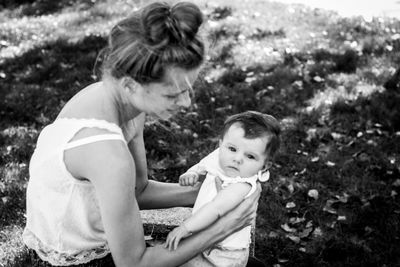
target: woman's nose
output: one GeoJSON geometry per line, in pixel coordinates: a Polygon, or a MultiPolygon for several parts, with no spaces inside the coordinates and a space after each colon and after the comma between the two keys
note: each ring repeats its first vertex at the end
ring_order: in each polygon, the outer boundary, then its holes
{"type": "Polygon", "coordinates": [[[184,107],[189,107],[191,104],[191,100],[190,96],[189,91],[184,92],[183,94],[179,95],[178,99],[176,104],[179,106],[184,107]]]}

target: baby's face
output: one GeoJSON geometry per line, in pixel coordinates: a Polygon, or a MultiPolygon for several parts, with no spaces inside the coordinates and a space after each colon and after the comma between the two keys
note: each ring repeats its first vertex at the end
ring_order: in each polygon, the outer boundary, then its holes
{"type": "Polygon", "coordinates": [[[245,131],[237,124],[233,124],[227,131],[224,137],[220,142],[219,161],[220,166],[227,176],[232,177],[249,177],[254,175],[264,168],[264,163],[265,165],[267,157],[265,150],[267,144],[269,140],[267,136],[253,139],[248,139],[244,137],[245,131]]]}

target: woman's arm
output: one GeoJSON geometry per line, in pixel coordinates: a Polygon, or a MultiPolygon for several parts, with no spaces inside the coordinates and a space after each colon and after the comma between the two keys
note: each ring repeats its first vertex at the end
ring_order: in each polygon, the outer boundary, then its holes
{"type": "Polygon", "coordinates": [[[145,147],[143,137],[143,133],[145,118],[145,114],[143,113],[135,118],[133,125],[134,125],[132,130],[135,130],[135,134],[132,139],[128,143],[128,147],[134,161],[136,169],[135,173],[136,183],[135,189],[136,195],[140,195],[140,194],[146,187],[148,183],[147,161],[146,156],[145,147]]]}
{"type": "Polygon", "coordinates": [[[177,266],[187,261],[202,251],[223,239],[230,234],[251,223],[257,206],[254,201],[259,197],[260,187],[255,197],[250,197],[232,211],[208,228],[184,240],[177,250],[171,252],[161,246],[146,249],[144,238],[144,233],[139,213],[139,208],[133,188],[135,184],[135,164],[128,149],[122,141],[103,141],[69,150],[69,158],[80,158],[67,167],[80,175],[89,179],[95,187],[107,240],[115,263],[117,267],[134,266],[140,267],[145,266],[177,266]]]}
{"type": "Polygon", "coordinates": [[[199,190],[200,186],[188,187],[181,186],[177,183],[166,183],[148,180],[147,174],[146,157],[143,139],[142,135],[134,138],[129,144],[130,151],[134,159],[135,165],[139,164],[136,170],[136,185],[135,189],[138,203],[141,209],[169,208],[181,206],[182,207],[189,207],[193,206],[199,190]],[[137,171],[139,167],[140,171],[137,171]]]}
{"type": "Polygon", "coordinates": [[[137,199],[140,209],[168,208],[181,206],[182,207],[189,207],[193,206],[199,190],[199,186],[193,187],[183,187],[176,183],[165,183],[149,180],[147,174],[147,165],[145,148],[143,136],[144,120],[144,116],[141,115],[136,122],[136,134],[132,140],[128,144],[129,150],[134,160],[136,168],[136,184],[135,188],[137,199]]]}

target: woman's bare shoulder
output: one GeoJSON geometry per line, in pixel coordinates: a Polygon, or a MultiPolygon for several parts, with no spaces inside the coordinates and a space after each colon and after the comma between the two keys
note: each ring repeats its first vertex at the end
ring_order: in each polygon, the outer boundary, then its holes
{"type": "MultiPolygon", "coordinates": [[[[64,160],[67,168],[73,176],[79,179],[85,179],[89,180],[96,179],[106,173],[110,175],[117,175],[115,172],[126,169],[132,169],[134,165],[131,155],[124,141],[116,139],[112,140],[103,140],[76,147],[65,151],[64,156],[64,160]]],[[[94,136],[104,134],[110,134],[111,132],[106,130],[94,128],[87,128],[78,133],[75,140],[83,139],[90,136],[94,136]]]]}

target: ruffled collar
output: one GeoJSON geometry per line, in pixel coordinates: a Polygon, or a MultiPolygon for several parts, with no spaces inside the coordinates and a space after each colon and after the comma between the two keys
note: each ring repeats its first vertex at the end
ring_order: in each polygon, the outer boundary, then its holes
{"type": "Polygon", "coordinates": [[[252,176],[248,177],[242,177],[238,176],[234,177],[230,177],[224,174],[222,170],[220,168],[216,169],[212,168],[213,169],[209,169],[206,171],[213,175],[218,177],[222,180],[227,182],[231,181],[231,182],[239,180],[257,180],[261,182],[265,182],[269,180],[270,176],[270,174],[268,170],[263,172],[261,170],[256,174],[252,176]]]}

